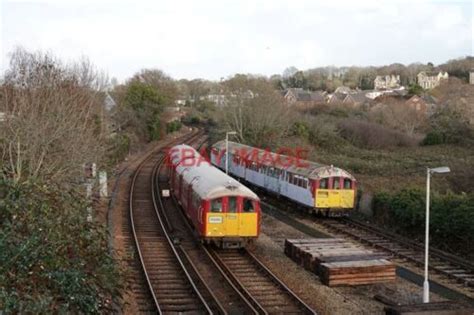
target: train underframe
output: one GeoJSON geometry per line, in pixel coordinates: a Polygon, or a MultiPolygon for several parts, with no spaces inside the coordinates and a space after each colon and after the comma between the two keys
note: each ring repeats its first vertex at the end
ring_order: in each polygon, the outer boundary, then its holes
{"type": "Polygon", "coordinates": [[[224,249],[234,249],[247,248],[254,245],[255,237],[250,238],[240,237],[215,237],[211,238],[207,237],[202,239],[202,243],[209,245],[214,245],[219,248],[224,249]]]}

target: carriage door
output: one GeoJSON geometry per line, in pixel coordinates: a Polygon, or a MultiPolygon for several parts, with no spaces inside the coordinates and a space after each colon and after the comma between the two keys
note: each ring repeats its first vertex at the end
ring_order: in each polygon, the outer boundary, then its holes
{"type": "Polygon", "coordinates": [[[226,235],[231,236],[238,236],[239,234],[239,219],[237,203],[237,197],[235,196],[231,196],[226,198],[227,199],[225,203],[226,205],[225,220],[224,220],[226,232],[226,235]]]}

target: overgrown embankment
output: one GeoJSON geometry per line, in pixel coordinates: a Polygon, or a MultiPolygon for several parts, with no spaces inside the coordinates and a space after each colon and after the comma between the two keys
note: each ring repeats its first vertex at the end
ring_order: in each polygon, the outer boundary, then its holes
{"type": "MultiPolygon", "coordinates": [[[[474,194],[455,194],[451,193],[443,194],[434,193],[431,195],[430,216],[430,233],[432,244],[441,249],[451,252],[461,253],[469,259],[474,259],[474,245],[472,241],[474,238],[474,194]]],[[[419,189],[405,189],[397,193],[380,192],[375,195],[374,202],[374,219],[384,226],[391,226],[397,232],[403,235],[421,242],[425,227],[426,195],[426,191],[419,189]]]]}
{"type": "Polygon", "coordinates": [[[2,176],[0,183],[0,310],[9,313],[100,313],[112,311],[112,297],[119,296],[120,280],[120,272],[109,252],[106,227],[87,219],[87,207],[83,195],[76,191],[63,189],[52,183],[26,182],[19,184],[2,176]]]}

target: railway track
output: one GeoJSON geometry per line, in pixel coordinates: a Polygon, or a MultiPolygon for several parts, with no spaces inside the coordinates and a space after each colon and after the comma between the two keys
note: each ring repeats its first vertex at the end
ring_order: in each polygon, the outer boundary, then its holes
{"type": "MultiPolygon", "coordinates": [[[[364,244],[378,249],[386,253],[390,256],[413,264],[418,267],[424,267],[424,245],[411,240],[397,234],[386,231],[355,219],[343,217],[329,219],[325,218],[313,222],[338,235],[345,236],[364,244]]],[[[430,248],[430,267],[431,275],[435,274],[441,277],[445,283],[450,285],[452,289],[469,298],[472,298],[474,294],[474,264],[471,262],[456,256],[434,248],[430,248]]],[[[285,217],[290,213],[296,213],[291,208],[291,204],[286,202],[277,202],[273,197],[265,194],[268,198],[263,204],[268,208],[277,212],[277,219],[285,221],[285,217]],[[284,209],[280,210],[282,203],[284,209]]],[[[303,226],[310,230],[313,228],[300,222],[296,223],[303,226]]],[[[304,214],[305,217],[315,218],[308,214],[304,214]]],[[[301,211],[298,211],[298,215],[301,215],[301,211]]]]}
{"type": "Polygon", "coordinates": [[[231,250],[218,250],[210,247],[206,249],[209,254],[225,273],[232,282],[238,289],[248,300],[260,314],[315,314],[315,312],[307,305],[289,288],[280,280],[261,262],[251,253],[245,249],[231,250]]]}
{"type": "MultiPolygon", "coordinates": [[[[237,273],[247,269],[242,269],[237,265],[229,266],[233,263],[228,261],[224,258],[234,251],[221,251],[209,246],[205,246],[198,242],[189,223],[177,202],[174,198],[160,198],[160,210],[166,224],[167,229],[177,246],[180,254],[199,276],[206,290],[215,302],[218,314],[267,314],[284,313],[311,314],[315,313],[252,254],[244,250],[237,251],[240,262],[240,267],[253,268],[252,274],[254,278],[245,280],[237,273]]],[[[166,169],[160,169],[157,178],[157,184],[160,192],[169,188],[169,177],[166,169]]],[[[199,149],[201,145],[197,144],[195,149],[199,149]]]]}
{"type": "MultiPolygon", "coordinates": [[[[148,295],[152,302],[146,302],[139,306],[141,312],[164,313],[213,313],[210,303],[206,300],[198,287],[196,276],[190,272],[177,252],[176,247],[166,230],[165,224],[159,214],[155,190],[155,183],[154,179],[158,168],[164,160],[164,152],[152,152],[139,166],[133,175],[129,200],[130,220],[134,242],[143,273],[149,291],[148,295]]],[[[191,141],[200,135],[195,134],[186,140],[191,141]]]]}
{"type": "MultiPolygon", "coordinates": [[[[202,244],[197,240],[192,227],[187,220],[177,201],[173,198],[164,198],[160,195],[158,199],[160,214],[166,223],[166,229],[176,245],[178,253],[183,259],[195,272],[199,276],[202,286],[207,294],[214,302],[216,312],[222,314],[257,314],[257,312],[253,307],[236,289],[219,269],[207,254],[202,244]]],[[[167,168],[161,167],[156,178],[156,184],[160,192],[169,189],[169,172],[167,168]]],[[[194,146],[199,147],[204,141],[197,140],[194,146]]]]}
{"type": "MultiPolygon", "coordinates": [[[[341,218],[334,220],[321,220],[319,223],[332,230],[389,253],[394,256],[411,262],[419,266],[424,266],[424,246],[399,235],[387,232],[365,223],[349,218],[341,218]]],[[[458,257],[430,247],[430,270],[446,277],[455,284],[465,286],[469,291],[474,293],[474,264],[470,262],[458,257]]]]}

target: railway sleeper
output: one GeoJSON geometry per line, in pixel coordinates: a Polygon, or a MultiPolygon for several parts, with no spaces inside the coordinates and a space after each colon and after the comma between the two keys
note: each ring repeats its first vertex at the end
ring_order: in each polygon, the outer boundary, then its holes
{"type": "Polygon", "coordinates": [[[186,296],[182,295],[184,296],[166,297],[159,297],[159,303],[165,305],[179,305],[184,307],[182,308],[188,309],[188,305],[194,306],[196,303],[196,299],[189,297],[189,295],[186,296]]]}
{"type": "Polygon", "coordinates": [[[180,314],[193,313],[200,311],[202,311],[202,308],[196,305],[195,301],[194,304],[184,305],[161,305],[160,303],[160,309],[164,312],[179,312],[180,314]]]}
{"type": "Polygon", "coordinates": [[[267,290],[261,290],[263,291],[258,291],[256,292],[252,291],[252,295],[256,297],[258,298],[256,299],[271,300],[286,300],[288,299],[288,295],[286,293],[280,292],[271,292],[267,290]]]}
{"type": "Polygon", "coordinates": [[[190,292],[189,286],[186,284],[178,283],[174,284],[158,283],[153,283],[153,287],[157,289],[158,290],[173,290],[173,292],[178,291],[186,291],[190,292]]]}

